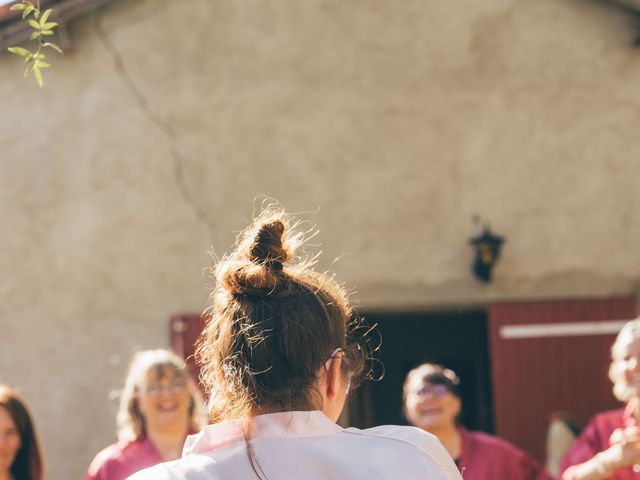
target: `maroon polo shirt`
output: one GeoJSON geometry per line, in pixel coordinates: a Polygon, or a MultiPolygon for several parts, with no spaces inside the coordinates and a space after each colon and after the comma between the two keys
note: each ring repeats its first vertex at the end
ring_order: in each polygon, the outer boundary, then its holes
{"type": "MultiPolygon", "coordinates": [[[[561,480],[574,480],[574,466],[581,464],[589,460],[596,454],[609,448],[609,437],[617,429],[638,425],[632,411],[634,410],[632,401],[626,407],[601,413],[594,416],[563,458],[560,465],[561,480]]],[[[608,480],[636,480],[640,478],[640,474],[634,473],[632,467],[618,468],[608,480]]]]}
{"type": "Polygon", "coordinates": [[[133,474],[141,470],[163,462],[163,459],[150,440],[145,437],[136,441],[121,441],[106,448],[98,453],[90,465],[86,475],[85,480],[124,480],[133,474]]]}
{"type": "Polygon", "coordinates": [[[461,471],[464,480],[552,480],[552,478],[536,460],[527,453],[508,442],[495,436],[479,432],[470,432],[461,427],[462,445],[461,455],[456,463],[461,471]]]}

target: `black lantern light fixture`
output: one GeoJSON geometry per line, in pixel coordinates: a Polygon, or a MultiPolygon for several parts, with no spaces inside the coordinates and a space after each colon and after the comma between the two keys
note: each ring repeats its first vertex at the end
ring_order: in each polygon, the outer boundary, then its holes
{"type": "Polygon", "coordinates": [[[492,279],[492,271],[500,256],[502,246],[505,241],[504,237],[493,234],[488,224],[482,224],[480,218],[475,214],[473,220],[476,230],[476,234],[469,240],[474,249],[474,258],[472,266],[472,271],[477,279],[484,283],[489,283],[492,279]]]}

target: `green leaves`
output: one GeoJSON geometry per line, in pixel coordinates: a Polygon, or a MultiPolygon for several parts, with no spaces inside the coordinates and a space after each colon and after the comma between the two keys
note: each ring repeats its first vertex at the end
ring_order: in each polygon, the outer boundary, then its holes
{"type": "Polygon", "coordinates": [[[46,42],[41,46],[45,47],[49,47],[53,49],[60,54],[63,54],[62,49],[61,51],[60,47],[53,43],[50,42],[46,42]]]}
{"type": "Polygon", "coordinates": [[[45,24],[48,18],[52,11],[52,9],[47,9],[42,15],[40,18],[40,23],[41,25],[45,24]]]}
{"type": "Polygon", "coordinates": [[[37,19],[39,13],[39,9],[33,4],[27,0],[23,0],[22,2],[14,5],[9,9],[12,11],[22,11],[22,18],[24,19],[33,12],[37,19]]]}
{"type": "Polygon", "coordinates": [[[22,0],[21,2],[12,6],[10,10],[15,11],[22,11],[22,18],[26,19],[29,15],[33,14],[33,18],[29,19],[28,23],[34,30],[30,36],[30,41],[38,41],[37,50],[33,51],[20,47],[13,47],[7,48],[10,52],[22,57],[28,66],[24,73],[25,77],[32,73],[38,85],[42,88],[44,83],[41,69],[49,68],[50,64],[43,61],[45,54],[40,52],[44,48],[50,48],[61,54],[63,53],[59,46],[51,42],[45,42],[43,37],[55,35],[53,29],[59,24],[55,22],[48,21],[53,9],[48,9],[41,13],[39,0],[34,4],[28,0],[22,0]]]}
{"type": "Polygon", "coordinates": [[[16,54],[23,57],[32,56],[32,52],[24,48],[18,47],[11,47],[7,49],[12,53],[16,54]]]}
{"type": "Polygon", "coordinates": [[[53,28],[59,24],[56,22],[46,22],[53,9],[47,9],[39,18],[39,20],[30,19],[28,22],[31,27],[35,30],[30,37],[31,40],[41,40],[42,36],[46,36],[53,35],[53,28]]]}
{"type": "Polygon", "coordinates": [[[42,74],[39,68],[34,66],[34,67],[32,70],[34,74],[36,80],[40,88],[44,87],[43,86],[43,79],[42,74]]]}

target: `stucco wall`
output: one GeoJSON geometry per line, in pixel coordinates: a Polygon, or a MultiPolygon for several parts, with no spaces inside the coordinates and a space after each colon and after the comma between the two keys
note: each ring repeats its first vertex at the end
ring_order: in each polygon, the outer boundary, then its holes
{"type": "Polygon", "coordinates": [[[251,216],[258,195],[272,196],[320,227],[321,267],[337,270],[339,279],[354,287],[363,309],[420,309],[438,305],[482,304],[493,300],[635,294],[638,288],[640,224],[637,220],[640,168],[640,51],[629,46],[635,33],[622,14],[581,0],[394,1],[368,0],[195,1],[121,0],[100,14],[71,23],[72,50],[51,62],[42,91],[22,79],[20,61],[5,54],[0,58],[1,138],[0,187],[3,234],[0,238],[0,381],[19,386],[33,408],[46,451],[51,480],[80,478],[94,453],[114,439],[114,403],[107,394],[120,386],[127,361],[137,347],[167,346],[167,319],[172,313],[199,311],[208,296],[203,272],[211,242],[221,255],[251,216]],[[473,213],[488,219],[495,231],[508,237],[494,285],[479,285],[469,274],[473,213]],[[157,126],[127,86],[127,78],[145,98],[151,110],[173,127],[175,138],[157,126]],[[124,61],[126,79],[114,66],[110,42],[124,61]]]}

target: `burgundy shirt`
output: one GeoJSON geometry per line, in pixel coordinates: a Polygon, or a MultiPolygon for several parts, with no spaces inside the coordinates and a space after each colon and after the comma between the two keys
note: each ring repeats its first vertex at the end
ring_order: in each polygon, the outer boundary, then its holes
{"type": "Polygon", "coordinates": [[[553,479],[535,459],[525,452],[507,441],[485,433],[477,432],[471,432],[461,428],[460,432],[462,436],[462,447],[461,454],[457,462],[464,480],[549,480],[553,479]]]}
{"type": "Polygon", "coordinates": [[[97,454],[91,463],[86,474],[85,480],[124,480],[133,474],[141,470],[155,465],[164,461],[150,440],[145,437],[136,441],[121,441],[109,446],[97,454]]]}
{"type": "MultiPolygon", "coordinates": [[[[574,480],[574,466],[581,464],[589,460],[596,454],[610,447],[609,439],[614,430],[637,424],[633,412],[633,406],[631,401],[627,407],[601,413],[594,416],[561,461],[560,468],[561,480],[574,480]]],[[[632,471],[632,467],[624,467],[616,470],[609,480],[637,480],[640,476],[632,471]]]]}

